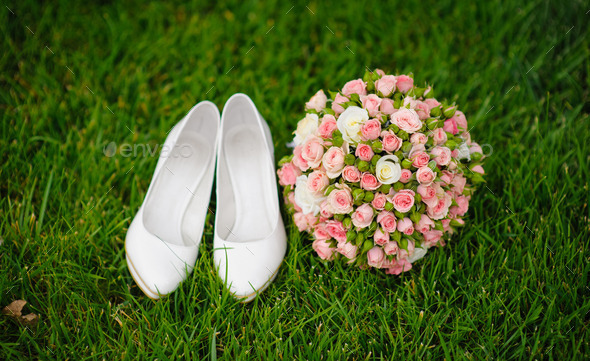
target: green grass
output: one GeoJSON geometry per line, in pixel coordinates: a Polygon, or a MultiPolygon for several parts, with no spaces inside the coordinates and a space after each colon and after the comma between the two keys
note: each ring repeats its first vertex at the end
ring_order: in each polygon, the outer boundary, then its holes
{"type": "Polygon", "coordinates": [[[588,4],[581,2],[480,2],[439,0],[430,2],[364,3],[221,2],[215,5],[159,4],[103,2],[94,5],[63,1],[40,5],[32,1],[10,1],[0,8],[1,44],[0,81],[0,308],[19,298],[28,301],[25,311],[40,315],[38,326],[26,328],[0,314],[0,359],[214,359],[444,359],[502,359],[569,360],[590,358],[589,218],[590,138],[588,4]],[[437,97],[456,101],[467,115],[473,139],[494,149],[486,164],[488,182],[471,202],[467,226],[444,248],[432,252],[411,271],[399,277],[342,267],[316,258],[307,239],[300,237],[289,220],[289,250],[275,283],[251,304],[241,305],[225,292],[212,267],[212,218],[208,219],[195,273],[167,299],[153,301],[144,296],[130,277],[124,258],[124,239],[129,223],[142,201],[158,157],[146,155],[105,157],[103,149],[108,143],[161,145],[169,129],[199,100],[210,99],[221,107],[230,95],[240,91],[251,95],[273,131],[277,159],[290,152],[285,146],[308,98],[320,88],[336,90],[348,80],[362,76],[366,67],[398,72],[414,72],[417,83],[433,83],[437,97]]]}

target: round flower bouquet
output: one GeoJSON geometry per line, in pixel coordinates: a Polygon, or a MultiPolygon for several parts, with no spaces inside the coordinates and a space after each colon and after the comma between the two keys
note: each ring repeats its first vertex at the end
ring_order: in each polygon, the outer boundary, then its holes
{"type": "Polygon", "coordinates": [[[412,263],[420,259],[434,246],[444,246],[457,227],[463,226],[470,199],[477,185],[483,182],[482,148],[470,138],[465,115],[453,104],[441,103],[434,98],[432,87],[416,87],[411,75],[387,75],[381,70],[365,73],[364,78],[347,82],[340,92],[330,92],[329,99],[321,89],[305,104],[306,116],[299,121],[295,132],[293,154],[282,159],[278,170],[279,182],[284,188],[285,201],[298,229],[309,233],[313,239],[313,248],[322,259],[341,261],[357,265],[364,269],[371,267],[383,269],[389,274],[399,274],[412,268],[412,263]]]}

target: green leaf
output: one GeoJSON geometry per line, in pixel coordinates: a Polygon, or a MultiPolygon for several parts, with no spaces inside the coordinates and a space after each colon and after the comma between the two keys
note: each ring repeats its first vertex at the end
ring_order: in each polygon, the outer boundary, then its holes
{"type": "Polygon", "coordinates": [[[355,93],[354,93],[350,95],[350,98],[353,103],[353,105],[356,105],[361,103],[359,94],[355,93]]]}
{"type": "Polygon", "coordinates": [[[212,361],[216,361],[217,360],[216,339],[216,327],[213,332],[213,334],[210,346],[210,357],[212,361]]]}

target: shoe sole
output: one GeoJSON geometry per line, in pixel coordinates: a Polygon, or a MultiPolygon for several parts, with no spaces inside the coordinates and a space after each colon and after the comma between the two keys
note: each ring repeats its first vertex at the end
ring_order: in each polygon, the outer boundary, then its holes
{"type": "Polygon", "coordinates": [[[143,280],[139,275],[136,270],[132,262],[128,256],[126,254],[126,259],[128,266],[128,268],[134,280],[144,294],[149,298],[153,300],[157,300],[161,297],[155,293],[148,287],[147,286],[143,280]]]}

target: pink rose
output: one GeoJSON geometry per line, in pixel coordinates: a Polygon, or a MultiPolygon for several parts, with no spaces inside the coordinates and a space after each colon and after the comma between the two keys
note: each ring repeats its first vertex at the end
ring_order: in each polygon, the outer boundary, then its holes
{"type": "Polygon", "coordinates": [[[392,131],[382,131],[381,133],[383,150],[389,152],[395,152],[400,149],[403,141],[392,131]]]}
{"type": "Polygon", "coordinates": [[[400,180],[399,181],[405,184],[409,182],[412,176],[412,172],[408,169],[402,169],[401,174],[400,180]]]}
{"type": "Polygon", "coordinates": [[[323,157],[322,162],[327,174],[330,179],[334,179],[340,175],[344,166],[344,157],[345,155],[343,149],[338,147],[330,147],[323,157]]]}
{"type": "Polygon", "coordinates": [[[382,265],[385,258],[385,255],[381,247],[375,246],[367,252],[368,265],[377,268],[381,268],[382,265]]]}
{"type": "Polygon", "coordinates": [[[412,221],[407,217],[402,218],[404,219],[398,220],[397,225],[397,230],[407,235],[410,235],[414,233],[414,227],[412,221]]]}
{"type": "Polygon", "coordinates": [[[416,173],[416,177],[419,183],[427,186],[431,184],[434,180],[436,176],[432,169],[426,166],[419,168],[417,172],[416,173]]]}
{"type": "Polygon", "coordinates": [[[342,222],[336,221],[327,221],[326,226],[328,234],[339,242],[345,242],[347,238],[346,234],[346,230],[343,225],[342,222]]]}
{"type": "Polygon", "coordinates": [[[373,208],[368,204],[363,204],[356,209],[353,213],[351,217],[352,217],[352,222],[354,226],[361,229],[368,227],[371,223],[373,219],[374,213],[373,208]]]}
{"type": "Polygon", "coordinates": [[[342,172],[342,176],[344,180],[351,183],[355,183],[360,182],[361,174],[361,172],[354,166],[345,166],[342,172]]]}
{"type": "Polygon", "coordinates": [[[323,196],[323,192],[327,187],[329,185],[330,181],[326,174],[322,171],[314,171],[308,176],[307,183],[308,190],[316,194],[323,196]]]}
{"type": "Polygon", "coordinates": [[[433,98],[429,98],[424,100],[424,103],[428,105],[429,109],[430,110],[431,110],[436,107],[438,107],[442,104],[435,99],[433,98]]]}
{"type": "Polygon", "coordinates": [[[426,143],[428,139],[426,135],[422,133],[413,133],[410,138],[410,142],[413,144],[426,144],[426,143]]]}
{"type": "Polygon", "coordinates": [[[447,219],[442,219],[441,222],[442,223],[444,232],[448,232],[451,234],[453,233],[453,229],[450,226],[451,219],[447,219]]]}
{"type": "Polygon", "coordinates": [[[447,135],[443,128],[436,128],[436,129],[432,131],[432,135],[434,143],[438,145],[443,144],[448,140],[447,135]]]}
{"type": "Polygon", "coordinates": [[[424,246],[429,247],[429,248],[434,246],[438,243],[441,238],[443,234],[443,232],[438,230],[432,230],[424,233],[423,235],[425,239],[425,243],[424,246]]]}
{"type": "Polygon", "coordinates": [[[307,213],[309,214],[305,214],[308,223],[310,227],[310,229],[319,221],[318,217],[315,216],[311,213],[307,213]]]}
{"type": "Polygon", "coordinates": [[[361,188],[370,191],[374,191],[378,189],[381,185],[381,184],[373,174],[366,172],[367,173],[363,173],[361,179],[360,184],[361,188]]]}
{"type": "Polygon", "coordinates": [[[324,218],[330,218],[333,216],[332,209],[327,199],[326,198],[320,205],[320,216],[324,218]]]}
{"type": "Polygon", "coordinates": [[[453,177],[451,184],[453,185],[453,186],[452,190],[455,194],[460,195],[463,193],[465,185],[466,185],[466,178],[459,174],[458,174],[453,177]]]}
{"type": "Polygon", "coordinates": [[[416,111],[420,119],[423,120],[428,119],[430,116],[430,110],[429,106],[425,103],[420,101],[417,101],[414,106],[414,108],[416,111]]]}
{"type": "Polygon", "coordinates": [[[413,144],[411,149],[409,153],[409,158],[414,158],[415,155],[420,152],[425,152],[425,146],[424,144],[416,143],[418,144],[413,144]]]}
{"type": "Polygon", "coordinates": [[[449,209],[450,213],[454,216],[464,216],[464,215],[468,210],[469,201],[467,197],[463,196],[459,196],[455,198],[455,203],[456,201],[457,205],[449,209]]]}
{"type": "Polygon", "coordinates": [[[406,272],[412,269],[412,264],[406,259],[401,259],[396,261],[394,265],[390,266],[386,271],[387,274],[391,274],[398,275],[402,273],[402,272],[406,272]]]}
{"type": "Polygon", "coordinates": [[[330,239],[331,237],[327,230],[326,225],[325,223],[320,223],[314,226],[314,236],[316,240],[320,240],[325,241],[330,239]]]}
{"type": "Polygon", "coordinates": [[[442,146],[436,146],[431,150],[431,154],[438,165],[443,166],[448,165],[451,159],[451,152],[449,148],[442,146]]]}
{"type": "Polygon", "coordinates": [[[309,224],[308,226],[307,220],[304,214],[300,212],[296,212],[294,215],[294,222],[300,232],[307,231],[309,228],[309,224]]]}
{"type": "Polygon", "coordinates": [[[480,147],[478,143],[472,142],[469,147],[470,149],[470,154],[476,153],[480,153],[483,154],[483,149],[482,151],[481,145],[480,147]]]}
{"type": "Polygon", "coordinates": [[[317,239],[319,240],[314,241],[312,245],[313,248],[321,259],[326,260],[332,260],[335,249],[331,247],[329,242],[324,241],[326,240],[321,240],[317,239]]]}
{"type": "Polygon", "coordinates": [[[393,212],[387,211],[381,211],[377,217],[377,221],[386,233],[387,232],[391,233],[396,230],[397,224],[395,216],[393,212]]]}
{"type": "Polygon", "coordinates": [[[406,75],[401,75],[396,78],[396,84],[399,91],[405,94],[411,89],[413,88],[413,86],[414,80],[410,77],[406,75]]]}
{"type": "Polygon", "coordinates": [[[374,208],[378,210],[383,210],[387,202],[387,197],[382,193],[376,193],[372,202],[371,203],[374,208]]]}
{"type": "Polygon", "coordinates": [[[433,221],[426,215],[421,213],[421,217],[418,223],[415,224],[415,229],[421,233],[429,232],[431,228],[435,225],[433,221]]]}
{"type": "Polygon", "coordinates": [[[450,133],[454,135],[458,133],[457,123],[456,123],[455,119],[451,118],[446,120],[445,120],[443,128],[443,130],[450,133]]]}
{"type": "Polygon", "coordinates": [[[381,268],[384,269],[388,269],[395,264],[395,260],[391,260],[388,258],[386,256],[382,264],[381,268]]]}
{"type": "Polygon", "coordinates": [[[417,168],[421,168],[427,166],[430,160],[429,156],[426,152],[420,151],[421,152],[417,152],[411,156],[412,160],[413,160],[412,165],[417,168]]]}
{"type": "Polygon", "coordinates": [[[355,155],[362,160],[367,162],[371,161],[371,160],[374,155],[374,153],[372,149],[369,145],[363,143],[359,143],[356,148],[355,155]]]}
{"type": "Polygon", "coordinates": [[[398,246],[396,242],[394,241],[390,241],[383,246],[383,247],[385,254],[389,255],[393,255],[397,253],[398,249],[398,246]]]}
{"type": "Polygon", "coordinates": [[[349,101],[349,98],[346,97],[338,93],[335,97],[334,101],[332,103],[332,109],[336,114],[340,114],[341,113],[345,110],[342,105],[343,104],[349,101]]]}
{"type": "Polygon", "coordinates": [[[388,243],[390,239],[390,236],[388,232],[384,232],[379,228],[376,229],[374,236],[374,240],[375,244],[380,245],[384,245],[388,243]]]}
{"type": "Polygon", "coordinates": [[[295,185],[297,177],[301,175],[301,170],[297,167],[291,162],[287,162],[277,172],[279,179],[279,183],[283,186],[291,185],[295,185]]]}
{"type": "Polygon", "coordinates": [[[464,130],[467,130],[467,121],[465,116],[463,112],[457,110],[454,115],[451,119],[453,119],[458,128],[460,128],[464,130]]]}
{"type": "Polygon", "coordinates": [[[345,185],[340,185],[342,186],[336,185],[337,189],[333,190],[329,195],[327,199],[329,206],[333,214],[347,214],[353,211],[353,198],[349,187],[345,185]]]}
{"type": "Polygon", "coordinates": [[[380,109],[380,111],[381,113],[389,115],[393,113],[395,109],[394,106],[394,101],[391,99],[387,98],[383,98],[381,102],[380,109]]]}
{"type": "Polygon", "coordinates": [[[449,208],[452,202],[452,198],[449,194],[445,192],[442,198],[437,198],[437,202],[434,207],[428,206],[427,209],[427,213],[430,218],[434,220],[439,220],[447,216],[449,208]]]}
{"type": "Polygon", "coordinates": [[[411,134],[421,129],[423,124],[415,110],[406,108],[402,108],[396,112],[391,115],[391,122],[396,125],[401,129],[411,134]]]}
{"type": "Polygon", "coordinates": [[[454,175],[455,174],[447,170],[443,170],[441,175],[440,178],[443,183],[445,183],[445,185],[449,185],[452,182],[454,175]]]}
{"type": "Polygon", "coordinates": [[[300,212],[298,212],[294,214],[294,221],[300,232],[307,231],[311,230],[311,229],[315,224],[317,222],[317,218],[315,217],[311,214],[304,214],[300,212]]]}
{"type": "Polygon", "coordinates": [[[392,75],[385,75],[379,79],[375,82],[375,87],[377,91],[382,93],[381,94],[385,97],[389,96],[395,91],[396,87],[396,77],[392,75]]]}
{"type": "Polygon", "coordinates": [[[392,202],[395,208],[398,212],[405,213],[409,211],[414,204],[414,198],[415,192],[411,190],[407,189],[402,189],[393,196],[392,202]]]}
{"type": "Polygon", "coordinates": [[[340,253],[347,258],[352,260],[356,258],[357,252],[357,246],[354,246],[352,243],[348,242],[339,242],[336,251],[340,253]]]}
{"type": "Polygon", "coordinates": [[[347,82],[342,89],[342,93],[346,96],[350,96],[350,95],[355,93],[359,95],[365,95],[367,94],[366,89],[366,83],[361,79],[358,79],[347,82]]]}
{"type": "Polygon", "coordinates": [[[308,110],[313,109],[319,112],[323,110],[326,107],[327,97],[323,91],[324,90],[319,90],[305,105],[305,109],[308,110]]]}
{"type": "Polygon", "coordinates": [[[361,138],[366,141],[369,140],[374,140],[378,138],[381,132],[381,123],[376,119],[369,119],[368,121],[364,123],[361,127],[361,138]]]}
{"type": "Polygon", "coordinates": [[[429,206],[434,207],[438,201],[435,188],[431,186],[419,185],[417,189],[418,192],[421,196],[424,203],[429,206]]]}
{"type": "Polygon", "coordinates": [[[448,169],[452,171],[456,169],[457,168],[457,164],[456,161],[452,160],[451,160],[448,165],[448,169]]]}
{"type": "Polygon", "coordinates": [[[472,166],[471,170],[476,173],[483,174],[481,175],[485,174],[484,168],[481,165],[477,165],[473,167],[472,166]]]}
{"type": "Polygon", "coordinates": [[[324,155],[324,148],[322,144],[323,142],[319,137],[313,136],[309,136],[307,141],[303,145],[301,156],[307,163],[309,167],[314,168],[318,167],[322,160],[322,156],[324,155]]]}
{"type": "Polygon", "coordinates": [[[412,97],[406,97],[404,100],[403,105],[406,106],[410,105],[409,106],[410,109],[414,109],[418,115],[421,120],[423,120],[429,118],[430,114],[430,109],[427,104],[420,101],[412,97]]]}
{"type": "Polygon", "coordinates": [[[295,147],[293,152],[294,154],[293,160],[293,164],[298,167],[301,171],[305,171],[309,169],[309,166],[307,162],[302,156],[303,145],[299,145],[295,147]]]}
{"type": "Polygon", "coordinates": [[[374,94],[369,94],[371,95],[364,96],[362,99],[362,107],[366,109],[369,114],[369,116],[373,117],[377,115],[379,111],[379,109],[381,102],[381,98],[374,94]]]}
{"type": "Polygon", "coordinates": [[[327,139],[332,137],[333,133],[337,128],[337,122],[334,116],[329,114],[323,117],[321,122],[318,128],[318,135],[323,138],[327,139]]]}

